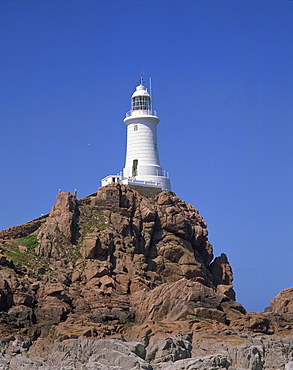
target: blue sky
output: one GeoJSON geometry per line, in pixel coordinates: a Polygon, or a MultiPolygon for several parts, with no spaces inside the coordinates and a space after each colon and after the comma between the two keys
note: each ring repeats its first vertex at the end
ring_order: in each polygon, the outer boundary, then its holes
{"type": "Polygon", "coordinates": [[[279,291],[293,285],[292,253],[293,235],[292,163],[293,155],[292,103],[293,99],[293,1],[282,0],[150,1],[0,0],[0,169],[0,229],[26,222],[50,211],[59,188],[68,192],[77,189],[80,198],[96,191],[102,177],[123,170],[125,156],[126,130],[123,119],[130,108],[130,97],[139,79],[140,69],[145,71],[145,80],[152,76],[154,106],[161,121],[158,127],[159,150],[162,167],[169,172],[173,191],[200,211],[208,225],[209,235],[216,256],[225,251],[233,268],[237,298],[248,310],[262,311],[279,291]]]}

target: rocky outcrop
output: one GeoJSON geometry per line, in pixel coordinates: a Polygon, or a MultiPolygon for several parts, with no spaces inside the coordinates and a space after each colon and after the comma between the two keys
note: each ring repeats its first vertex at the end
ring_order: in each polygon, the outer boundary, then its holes
{"type": "Polygon", "coordinates": [[[155,369],[279,369],[290,368],[292,360],[292,288],[281,292],[264,313],[247,312],[241,304],[235,301],[232,270],[225,253],[214,259],[212,246],[208,239],[207,225],[197,210],[170,192],[149,189],[141,193],[128,186],[111,184],[83,199],[77,199],[75,194],[59,192],[50,213],[42,218],[0,232],[0,330],[2,341],[0,345],[0,369],[60,369],[155,369]]]}
{"type": "Polygon", "coordinates": [[[197,318],[206,318],[221,323],[226,323],[226,314],[221,307],[221,303],[226,301],[227,297],[223,295],[217,295],[212,288],[207,287],[197,282],[190,281],[186,279],[181,279],[174,283],[163,284],[148,292],[144,291],[136,293],[132,295],[133,304],[136,308],[136,315],[137,321],[142,323],[148,321],[160,321],[171,322],[188,319],[193,320],[197,318]]]}
{"type": "Polygon", "coordinates": [[[40,256],[47,258],[63,259],[67,262],[71,259],[66,256],[71,255],[71,251],[77,240],[78,230],[77,219],[78,221],[78,211],[76,198],[76,194],[72,194],[64,192],[59,192],[57,196],[56,204],[52,207],[51,211],[44,224],[38,229],[37,236],[39,244],[36,248],[36,253],[40,256]]]}
{"type": "Polygon", "coordinates": [[[0,349],[2,354],[0,358],[0,367],[5,370],[12,369],[55,370],[64,368],[70,370],[78,369],[127,370],[143,369],[148,370],[188,370],[192,369],[201,370],[220,370],[224,369],[233,370],[266,370],[281,369],[290,370],[292,366],[292,340],[285,339],[277,341],[271,339],[267,341],[262,337],[250,337],[242,338],[242,343],[234,342],[235,337],[223,343],[201,338],[201,348],[196,352],[192,347],[192,338],[185,335],[170,335],[164,339],[156,337],[146,345],[140,342],[127,342],[117,339],[95,340],[86,338],[75,340],[65,340],[54,345],[43,348],[43,352],[38,352],[35,344],[21,337],[13,338],[0,342],[0,349]],[[206,354],[199,354],[205,350],[206,354]]]}
{"type": "Polygon", "coordinates": [[[28,223],[21,225],[13,226],[8,228],[4,230],[0,230],[0,239],[2,242],[5,240],[17,239],[25,237],[32,234],[37,230],[39,229],[41,225],[45,222],[48,215],[43,215],[43,216],[28,222],[28,223]]]}
{"type": "Polygon", "coordinates": [[[267,310],[268,312],[272,312],[276,314],[283,315],[287,315],[285,316],[289,317],[291,316],[293,319],[293,288],[289,288],[282,291],[271,301],[271,305],[270,306],[267,310]]]}

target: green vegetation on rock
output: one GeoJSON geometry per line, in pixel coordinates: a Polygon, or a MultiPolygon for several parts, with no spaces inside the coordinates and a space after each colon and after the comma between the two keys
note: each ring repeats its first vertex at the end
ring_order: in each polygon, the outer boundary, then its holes
{"type": "Polygon", "coordinates": [[[11,259],[14,264],[18,264],[23,265],[28,268],[41,267],[48,268],[48,262],[40,257],[36,254],[35,249],[38,245],[37,235],[34,234],[21,238],[7,250],[6,249],[5,254],[11,259]]]}
{"type": "Polygon", "coordinates": [[[105,223],[105,218],[101,210],[91,207],[86,207],[88,208],[83,208],[81,211],[80,217],[79,224],[81,231],[81,236],[83,237],[88,234],[96,230],[100,230],[98,231],[104,230],[107,226],[106,221],[105,223]]]}

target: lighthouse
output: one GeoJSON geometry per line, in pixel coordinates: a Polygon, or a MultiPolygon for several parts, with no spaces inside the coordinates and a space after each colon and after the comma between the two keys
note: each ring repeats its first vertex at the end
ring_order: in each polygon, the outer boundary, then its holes
{"type": "Polygon", "coordinates": [[[140,83],[131,97],[131,109],[126,115],[124,122],[127,127],[127,141],[125,166],[122,173],[115,175],[110,175],[102,179],[102,186],[115,182],[123,184],[160,188],[163,190],[171,190],[170,180],[168,174],[164,171],[160,165],[158,149],[157,130],[156,130],[159,119],[156,113],[152,108],[151,96],[144,85],[141,76],[140,83]]]}

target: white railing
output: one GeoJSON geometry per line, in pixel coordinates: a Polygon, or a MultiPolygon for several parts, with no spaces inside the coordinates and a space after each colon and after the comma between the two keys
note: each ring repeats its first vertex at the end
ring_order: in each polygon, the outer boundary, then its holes
{"type": "Polygon", "coordinates": [[[149,185],[153,184],[155,186],[159,186],[160,184],[159,182],[151,181],[145,181],[133,179],[127,179],[128,183],[131,183],[139,185],[139,184],[144,185],[149,185]]]}
{"type": "Polygon", "coordinates": [[[140,110],[132,110],[126,113],[126,117],[129,117],[133,115],[150,115],[155,116],[157,115],[157,111],[155,110],[147,109],[149,110],[138,109],[140,110]]]}

